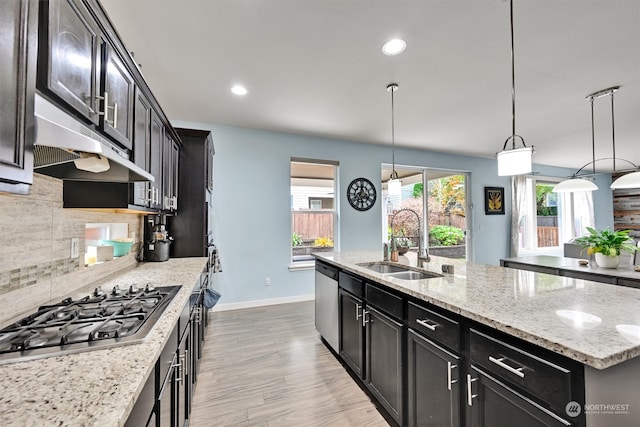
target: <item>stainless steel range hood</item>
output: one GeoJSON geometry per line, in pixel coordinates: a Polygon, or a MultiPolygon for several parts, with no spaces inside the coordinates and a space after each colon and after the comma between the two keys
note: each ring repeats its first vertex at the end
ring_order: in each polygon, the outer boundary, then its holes
{"type": "Polygon", "coordinates": [[[35,99],[35,114],[36,136],[34,144],[34,171],[40,173],[67,180],[109,182],[155,181],[153,176],[129,160],[127,153],[102,137],[37,93],[35,99]],[[101,158],[101,164],[106,165],[105,157],[108,161],[109,169],[101,172],[94,172],[78,169],[74,161],[85,158],[97,157],[101,158]]]}

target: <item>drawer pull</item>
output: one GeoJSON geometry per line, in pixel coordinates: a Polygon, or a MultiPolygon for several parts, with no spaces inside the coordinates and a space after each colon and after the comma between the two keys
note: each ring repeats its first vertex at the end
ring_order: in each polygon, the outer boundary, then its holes
{"type": "Polygon", "coordinates": [[[448,390],[451,391],[452,389],[452,384],[457,382],[457,380],[453,380],[452,377],[452,369],[458,368],[456,367],[458,366],[451,363],[452,362],[447,362],[448,369],[447,378],[448,390]]]}
{"type": "Polygon", "coordinates": [[[524,378],[525,377],[525,373],[523,372],[524,368],[522,367],[515,368],[510,366],[503,362],[503,361],[507,358],[503,357],[497,359],[491,356],[489,356],[489,360],[504,369],[520,377],[520,378],[524,378]]]}
{"type": "Polygon", "coordinates": [[[362,308],[360,304],[356,304],[355,307],[355,312],[356,316],[355,319],[358,320],[359,320],[361,316],[360,311],[361,307],[362,308]]]}
{"type": "Polygon", "coordinates": [[[437,327],[439,326],[438,324],[434,323],[433,324],[427,323],[427,319],[424,320],[416,319],[416,323],[417,323],[422,326],[425,327],[430,330],[435,332],[437,327]]]}
{"type": "Polygon", "coordinates": [[[467,374],[467,402],[468,406],[472,406],[473,404],[473,398],[477,397],[479,395],[477,394],[473,394],[472,391],[472,383],[478,380],[477,378],[472,378],[471,374],[467,374]]]}

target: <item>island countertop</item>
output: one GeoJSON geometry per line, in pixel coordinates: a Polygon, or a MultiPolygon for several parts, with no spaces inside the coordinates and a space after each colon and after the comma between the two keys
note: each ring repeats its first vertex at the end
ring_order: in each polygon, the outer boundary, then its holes
{"type": "Polygon", "coordinates": [[[3,391],[0,401],[0,417],[3,426],[67,425],[71,426],[123,426],[148,377],[152,374],[155,364],[196,284],[207,262],[207,258],[179,258],[160,263],[145,263],[114,277],[92,284],[89,289],[82,289],[73,294],[73,298],[85,296],[98,285],[106,289],[118,285],[127,287],[132,283],[151,283],[157,286],[183,285],[142,343],[93,350],[21,362],[15,362],[0,365],[0,386],[3,391]]]}
{"type": "MultiPolygon", "coordinates": [[[[440,274],[442,264],[454,264],[454,273],[422,280],[402,280],[377,273],[358,264],[382,260],[379,251],[354,251],[350,252],[314,253],[316,258],[373,281],[547,349],[597,369],[604,369],[640,356],[640,289],[612,285],[573,278],[462,261],[434,256],[423,268],[440,274]]],[[[400,257],[400,262],[410,265],[416,263],[406,257],[400,257]]]]}

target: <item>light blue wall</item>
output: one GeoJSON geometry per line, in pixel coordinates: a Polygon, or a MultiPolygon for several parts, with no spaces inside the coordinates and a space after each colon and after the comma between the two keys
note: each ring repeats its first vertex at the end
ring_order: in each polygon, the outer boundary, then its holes
{"type": "MultiPolygon", "coordinates": [[[[215,286],[223,295],[220,303],[233,303],[313,294],[313,270],[289,271],[290,244],[290,159],[294,157],[339,161],[339,192],[340,250],[382,250],[379,231],[382,205],[379,199],[370,211],[358,212],[347,203],[345,189],[353,178],[367,177],[375,184],[379,183],[381,164],[391,162],[391,150],[389,146],[359,143],[314,137],[205,124],[174,121],[176,127],[212,130],[215,148],[213,209],[215,221],[214,228],[215,242],[220,250],[223,272],[215,275],[215,286]],[[265,286],[265,277],[271,278],[271,286],[265,286]]],[[[472,222],[473,250],[476,262],[498,265],[499,259],[509,254],[509,203],[506,204],[506,215],[484,215],[483,186],[505,187],[505,200],[510,200],[510,177],[497,177],[495,160],[445,154],[412,149],[396,148],[396,165],[420,166],[467,171],[471,173],[472,222]]],[[[595,205],[604,207],[596,216],[599,228],[612,225],[611,191],[596,196],[595,205]]],[[[565,176],[570,172],[563,169],[545,167],[540,171],[551,176],[565,176]]]]}

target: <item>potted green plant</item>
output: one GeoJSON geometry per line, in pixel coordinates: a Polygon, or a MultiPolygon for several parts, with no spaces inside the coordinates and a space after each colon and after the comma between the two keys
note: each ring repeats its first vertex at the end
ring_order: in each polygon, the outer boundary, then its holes
{"type": "Polygon", "coordinates": [[[587,249],[587,254],[590,255],[594,254],[597,265],[603,268],[616,268],[619,264],[619,254],[623,251],[633,254],[638,248],[633,242],[629,235],[631,230],[625,230],[611,231],[607,229],[600,231],[587,226],[589,234],[575,239],[576,243],[587,249]]]}

